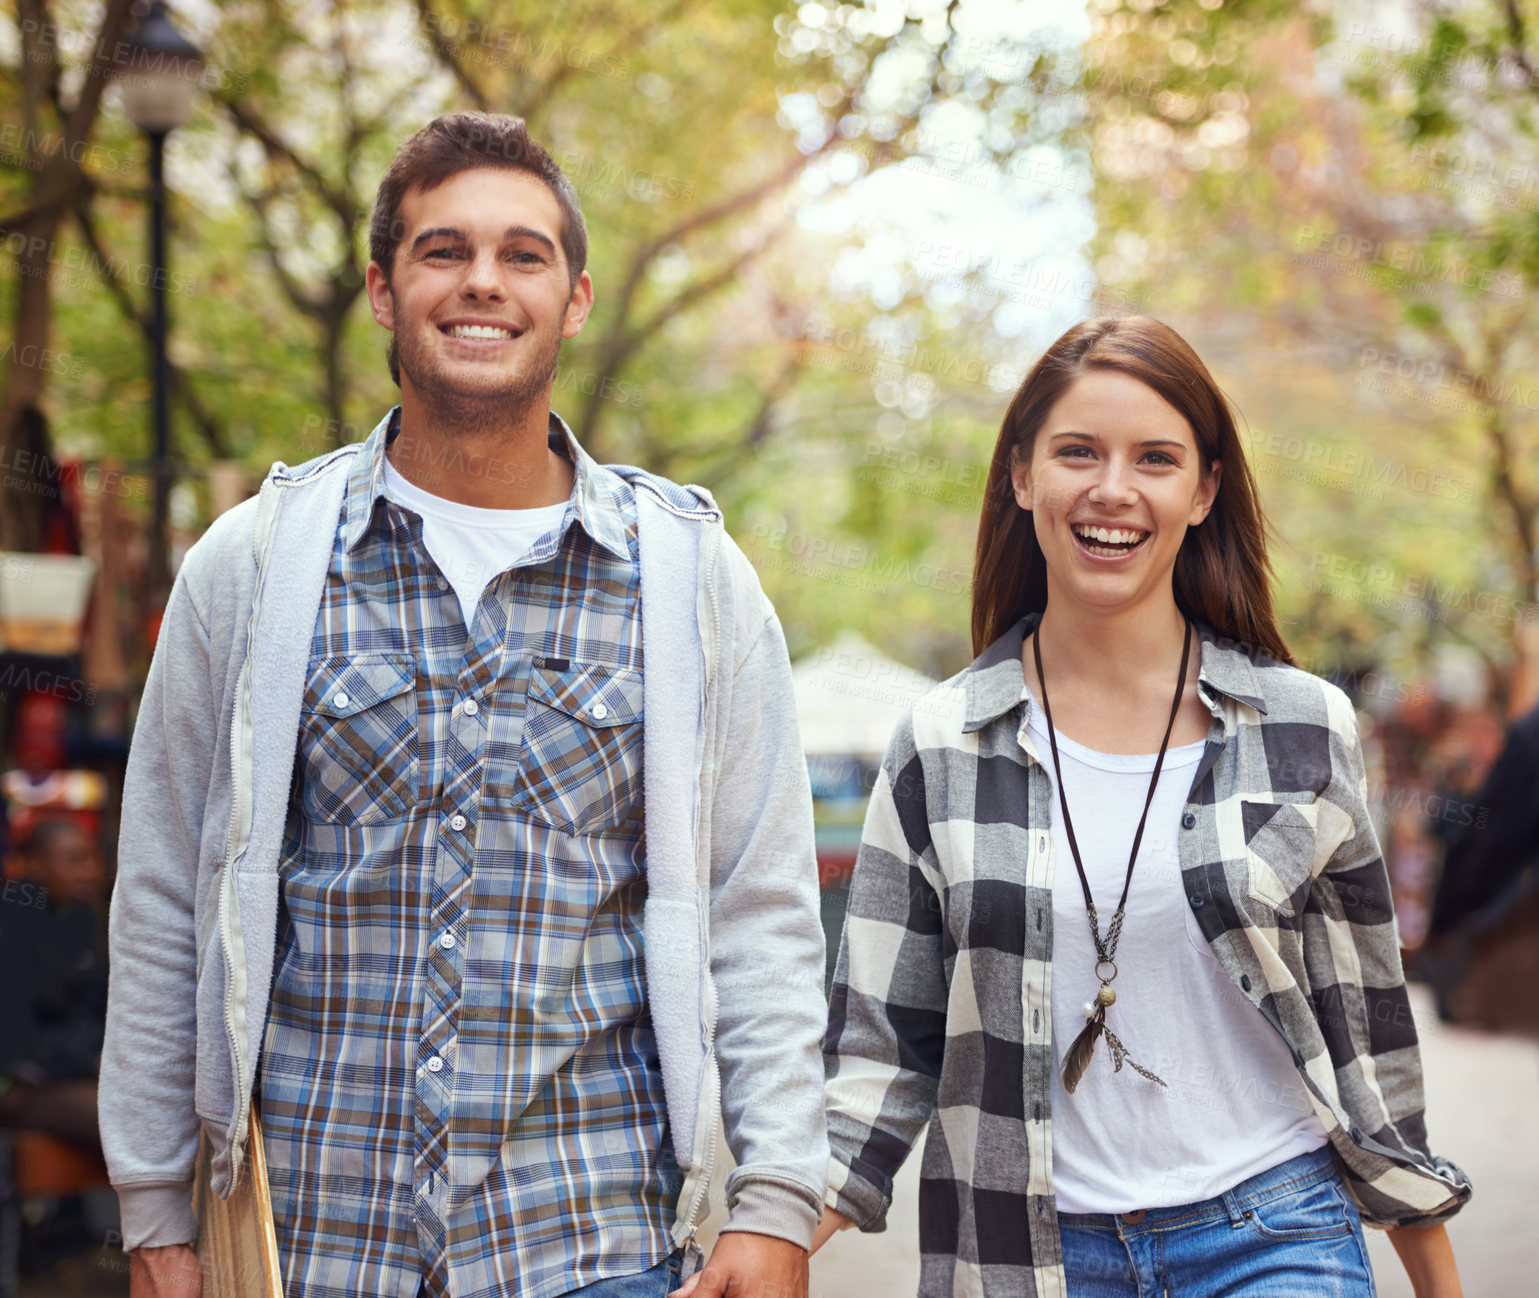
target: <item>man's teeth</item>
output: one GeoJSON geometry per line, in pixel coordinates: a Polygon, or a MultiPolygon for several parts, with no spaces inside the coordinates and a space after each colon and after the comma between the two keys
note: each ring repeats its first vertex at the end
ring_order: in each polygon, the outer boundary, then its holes
{"type": "Polygon", "coordinates": [[[447,331],[450,337],[472,339],[507,340],[514,336],[512,331],[503,327],[484,325],[450,325],[447,331]]]}
{"type": "Polygon", "coordinates": [[[1131,531],[1102,528],[1081,527],[1074,528],[1077,535],[1083,539],[1100,541],[1104,544],[1133,544],[1142,540],[1145,534],[1131,531]]]}

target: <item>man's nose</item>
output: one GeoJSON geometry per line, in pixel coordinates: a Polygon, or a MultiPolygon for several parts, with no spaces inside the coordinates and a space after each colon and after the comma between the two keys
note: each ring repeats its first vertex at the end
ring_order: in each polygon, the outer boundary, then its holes
{"type": "Polygon", "coordinates": [[[494,252],[489,251],[478,254],[471,259],[461,285],[464,295],[480,299],[501,300],[505,295],[501,267],[494,252]]]}

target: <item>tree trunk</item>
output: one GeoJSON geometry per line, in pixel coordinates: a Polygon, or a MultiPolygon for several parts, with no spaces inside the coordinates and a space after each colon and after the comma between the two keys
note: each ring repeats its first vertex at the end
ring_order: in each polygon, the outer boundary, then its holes
{"type": "Polygon", "coordinates": [[[7,349],[10,363],[3,406],[0,410],[0,549],[30,551],[42,548],[43,499],[57,476],[47,445],[30,445],[23,414],[30,408],[41,410],[48,372],[69,365],[69,358],[59,358],[50,347],[51,305],[51,257],[60,217],[58,208],[24,221],[15,227],[24,241],[17,259],[18,284],[12,345],[7,349]]]}

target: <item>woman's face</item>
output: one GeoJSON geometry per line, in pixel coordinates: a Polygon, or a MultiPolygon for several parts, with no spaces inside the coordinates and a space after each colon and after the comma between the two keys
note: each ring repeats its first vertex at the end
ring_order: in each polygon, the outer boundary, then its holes
{"type": "Polygon", "coordinates": [[[1028,463],[1019,457],[1011,472],[1017,503],[1032,512],[1035,532],[1046,559],[1050,602],[1063,599],[1107,613],[1133,608],[1170,590],[1175,561],[1186,530],[1206,518],[1218,490],[1221,466],[1216,463],[1204,473],[1193,431],[1184,416],[1144,383],[1120,371],[1094,370],[1075,380],[1050,411],[1036,437],[1028,463]]]}

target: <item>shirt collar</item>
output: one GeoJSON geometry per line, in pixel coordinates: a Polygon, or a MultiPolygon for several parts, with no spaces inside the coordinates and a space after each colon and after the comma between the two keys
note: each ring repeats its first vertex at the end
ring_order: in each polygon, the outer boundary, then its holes
{"type": "MultiPolygon", "coordinates": [[[[580,447],[568,426],[553,410],[549,418],[548,443],[550,448],[571,461],[574,467],[574,485],[559,532],[563,537],[569,524],[578,523],[596,543],[622,561],[630,558],[625,525],[613,488],[613,474],[598,464],[580,447]]],[[[369,434],[350,472],[346,492],[346,517],[341,530],[344,550],[351,551],[368,530],[378,501],[384,494],[385,450],[399,432],[400,407],[394,407],[369,434]]]]}
{"type": "MultiPolygon", "coordinates": [[[[966,670],[966,714],[963,733],[975,733],[1024,701],[1030,707],[1031,695],[1027,689],[1021,655],[1025,639],[1040,622],[1041,612],[1032,612],[1023,617],[980,654],[966,670]]],[[[1213,690],[1266,714],[1266,706],[1256,679],[1256,667],[1237,642],[1221,639],[1211,627],[1199,621],[1193,623],[1198,633],[1200,658],[1199,689],[1203,683],[1213,690]]]]}

